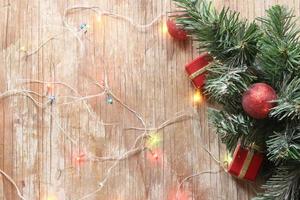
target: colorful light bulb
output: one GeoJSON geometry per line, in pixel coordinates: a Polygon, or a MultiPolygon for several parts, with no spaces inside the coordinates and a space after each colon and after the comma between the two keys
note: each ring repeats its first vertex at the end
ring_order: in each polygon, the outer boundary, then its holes
{"type": "Polygon", "coordinates": [[[113,104],[113,97],[109,94],[107,94],[106,99],[106,103],[109,104],[113,104]]]}
{"type": "Polygon", "coordinates": [[[27,51],[25,46],[21,46],[23,47],[20,47],[20,51],[26,52],[27,51]]]}
{"type": "Polygon", "coordinates": [[[196,90],[194,94],[193,99],[194,102],[199,104],[202,103],[203,99],[202,92],[201,94],[200,90],[196,90]]]}
{"type": "Polygon", "coordinates": [[[170,191],[168,196],[168,200],[188,200],[190,195],[189,196],[190,192],[182,189],[176,190],[178,189],[173,189],[175,190],[170,191]]]}
{"type": "Polygon", "coordinates": [[[50,95],[52,92],[52,85],[51,84],[47,84],[46,87],[46,91],[47,95],[50,95]]]}
{"type": "Polygon", "coordinates": [[[224,161],[223,160],[225,167],[228,167],[230,163],[231,163],[233,159],[231,153],[228,152],[225,154],[224,161]]]}
{"type": "Polygon", "coordinates": [[[99,14],[96,16],[96,20],[97,22],[101,22],[102,20],[102,18],[101,14],[99,14]]]}
{"type": "Polygon", "coordinates": [[[163,34],[167,34],[168,33],[168,29],[167,24],[166,22],[163,22],[162,28],[162,32],[163,34]]]}
{"type": "Polygon", "coordinates": [[[87,33],[87,29],[90,27],[85,23],[84,23],[80,24],[80,25],[79,29],[85,33],[87,33]]]}
{"type": "Polygon", "coordinates": [[[157,159],[158,161],[159,157],[157,153],[155,153],[154,152],[153,157],[156,161],[157,159]]]}
{"type": "Polygon", "coordinates": [[[153,149],[159,147],[162,141],[162,139],[159,133],[154,132],[150,134],[146,142],[146,146],[150,149],[153,149]]]}
{"type": "Polygon", "coordinates": [[[81,154],[74,155],[74,161],[76,165],[81,165],[85,163],[86,159],[86,154],[84,153],[79,153],[81,154]]]}
{"type": "Polygon", "coordinates": [[[163,158],[163,154],[161,150],[159,149],[153,149],[155,150],[148,149],[147,155],[147,159],[151,165],[156,166],[157,166],[161,165],[162,167],[163,158]]]}
{"type": "Polygon", "coordinates": [[[56,196],[52,194],[48,195],[45,199],[46,200],[57,200],[56,196]]]}

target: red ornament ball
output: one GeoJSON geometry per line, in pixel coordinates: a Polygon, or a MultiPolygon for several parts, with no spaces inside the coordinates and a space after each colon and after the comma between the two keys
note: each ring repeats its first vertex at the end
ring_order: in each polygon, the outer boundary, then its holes
{"type": "Polygon", "coordinates": [[[276,100],[277,96],[275,91],[272,87],[267,84],[263,83],[256,83],[252,85],[251,85],[247,91],[243,94],[242,101],[242,105],[245,112],[250,116],[256,119],[263,119],[267,117],[269,113],[271,108],[275,107],[275,103],[270,101],[276,100]]]}
{"type": "Polygon", "coordinates": [[[168,19],[166,24],[167,24],[168,31],[171,36],[175,39],[182,41],[186,40],[187,39],[187,35],[186,31],[177,26],[174,20],[170,19],[168,19]]]}

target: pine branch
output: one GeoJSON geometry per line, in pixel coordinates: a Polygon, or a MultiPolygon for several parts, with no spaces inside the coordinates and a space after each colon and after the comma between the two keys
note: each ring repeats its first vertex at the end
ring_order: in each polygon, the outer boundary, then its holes
{"type": "Polygon", "coordinates": [[[274,175],[269,179],[263,187],[265,189],[265,193],[261,194],[257,197],[252,200],[299,200],[300,198],[300,169],[299,171],[300,164],[298,163],[289,163],[289,165],[279,167],[276,171],[274,175]]]}
{"type": "Polygon", "coordinates": [[[258,27],[255,23],[251,23],[250,25],[245,21],[240,20],[238,13],[225,8],[219,13],[213,8],[211,2],[206,4],[206,1],[198,0],[174,0],[184,13],[177,19],[177,23],[190,33],[198,43],[199,50],[210,52],[215,58],[223,63],[227,63],[228,66],[241,67],[244,65],[248,66],[253,64],[256,55],[258,51],[257,44],[260,34],[258,27]]]}
{"type": "Polygon", "coordinates": [[[261,39],[259,43],[260,49],[259,59],[259,63],[266,76],[269,77],[269,81],[274,85],[279,81],[281,82],[283,80],[283,76],[287,74],[299,74],[300,70],[299,66],[300,64],[300,55],[299,34],[299,30],[296,26],[296,22],[293,15],[292,11],[286,9],[286,8],[277,5],[267,10],[267,17],[258,19],[262,22],[262,28],[264,35],[261,39]]]}
{"type": "Polygon", "coordinates": [[[275,101],[277,104],[271,111],[270,116],[278,118],[279,120],[288,119],[294,120],[295,119],[300,119],[300,79],[299,77],[295,77],[291,80],[290,78],[286,78],[281,87],[278,99],[275,101]]]}
{"type": "Polygon", "coordinates": [[[281,161],[288,160],[300,160],[300,126],[298,125],[295,126],[288,124],[286,128],[283,131],[279,132],[274,132],[274,135],[270,136],[270,139],[266,142],[268,147],[268,156],[269,160],[273,161],[276,163],[280,163],[281,161]]]}
{"type": "Polygon", "coordinates": [[[281,6],[274,6],[267,11],[267,17],[259,19],[262,25],[260,29],[255,22],[251,23],[241,20],[238,13],[225,8],[218,12],[208,3],[204,0],[174,0],[181,9],[177,22],[197,41],[199,51],[207,51],[214,57],[215,63],[209,67],[205,88],[205,92],[214,102],[224,105],[224,111],[209,109],[209,119],[216,129],[217,133],[229,151],[233,151],[239,142],[248,145],[254,142],[262,146],[267,145],[269,163],[272,164],[271,170],[276,172],[267,182],[264,187],[265,193],[259,195],[255,200],[300,200],[300,125],[296,125],[300,120],[300,51],[299,32],[292,12],[281,6]],[[241,103],[242,93],[254,82],[266,82],[273,86],[278,93],[277,105],[270,111],[271,118],[263,120],[256,120],[251,118],[242,111],[241,103]],[[277,168],[273,165],[283,165],[277,168]]]}
{"type": "Polygon", "coordinates": [[[243,93],[248,87],[256,78],[250,71],[246,66],[238,68],[229,68],[228,66],[215,63],[208,68],[209,74],[206,81],[205,88],[205,93],[212,99],[216,102],[227,106],[227,108],[231,108],[237,111],[237,108],[241,108],[241,98],[243,93]]]}
{"type": "Polygon", "coordinates": [[[213,109],[209,109],[209,117],[210,121],[214,126],[216,128],[216,132],[220,137],[223,143],[225,143],[227,148],[229,151],[233,151],[237,145],[239,141],[240,138],[245,137],[249,134],[253,126],[253,121],[247,116],[240,114],[236,115],[230,114],[224,111],[220,111],[213,109]]]}

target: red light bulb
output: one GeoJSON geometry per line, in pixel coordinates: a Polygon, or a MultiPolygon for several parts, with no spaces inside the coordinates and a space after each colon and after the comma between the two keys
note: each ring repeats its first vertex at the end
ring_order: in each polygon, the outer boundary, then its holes
{"type": "Polygon", "coordinates": [[[86,155],[83,153],[78,154],[80,155],[75,155],[74,158],[75,163],[78,165],[79,165],[83,164],[86,160],[86,155]]]}
{"type": "Polygon", "coordinates": [[[158,160],[159,157],[158,157],[157,153],[154,153],[153,156],[154,159],[158,160]]]}

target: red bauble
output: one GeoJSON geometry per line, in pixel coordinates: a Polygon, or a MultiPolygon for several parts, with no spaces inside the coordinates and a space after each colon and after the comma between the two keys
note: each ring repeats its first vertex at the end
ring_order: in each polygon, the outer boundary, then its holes
{"type": "Polygon", "coordinates": [[[271,108],[275,107],[275,103],[271,101],[278,99],[275,91],[272,87],[267,84],[263,83],[257,83],[252,85],[251,85],[247,91],[243,94],[242,101],[242,105],[245,112],[250,116],[256,119],[262,119],[267,117],[269,113],[271,108]]]}
{"type": "Polygon", "coordinates": [[[187,35],[186,31],[177,26],[175,22],[171,19],[168,19],[167,22],[167,26],[169,34],[175,39],[183,41],[187,39],[187,35]]]}

